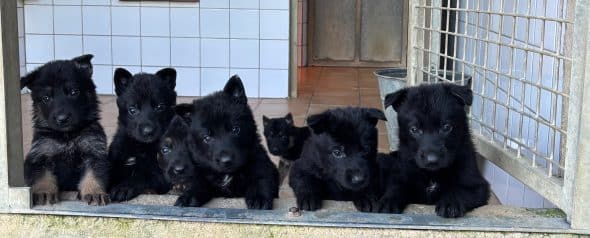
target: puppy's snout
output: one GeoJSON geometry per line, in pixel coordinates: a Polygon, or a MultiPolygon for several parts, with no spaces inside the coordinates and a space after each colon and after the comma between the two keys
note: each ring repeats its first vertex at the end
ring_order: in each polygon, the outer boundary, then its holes
{"type": "Polygon", "coordinates": [[[71,119],[71,114],[67,113],[63,113],[55,116],[55,120],[57,124],[62,125],[67,124],[71,119]]]}
{"type": "Polygon", "coordinates": [[[180,165],[178,165],[173,168],[173,173],[179,175],[184,173],[185,169],[185,167],[180,165]]]}
{"type": "Polygon", "coordinates": [[[427,163],[434,163],[438,162],[439,159],[437,158],[439,157],[433,154],[428,154],[425,159],[427,163]]]}
{"type": "Polygon", "coordinates": [[[277,147],[271,147],[271,152],[275,152],[275,153],[279,151],[279,148],[277,147]]]}
{"type": "Polygon", "coordinates": [[[154,133],[154,128],[151,126],[145,126],[141,128],[141,133],[145,136],[152,136],[154,133]]]}
{"type": "Polygon", "coordinates": [[[223,155],[219,157],[218,161],[222,164],[227,165],[231,163],[233,159],[232,158],[231,156],[227,155],[223,155]]]}
{"type": "Polygon", "coordinates": [[[360,184],[364,182],[365,180],[365,176],[360,174],[354,174],[356,175],[352,175],[351,180],[352,183],[355,184],[360,184]]]}

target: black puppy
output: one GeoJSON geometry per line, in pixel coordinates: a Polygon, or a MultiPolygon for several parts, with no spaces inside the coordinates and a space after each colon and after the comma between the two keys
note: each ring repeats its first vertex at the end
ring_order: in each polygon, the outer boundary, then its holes
{"type": "Polygon", "coordinates": [[[299,158],[305,141],[311,134],[309,127],[296,127],[293,121],[292,114],[288,113],[286,116],[278,118],[269,118],[263,115],[264,135],[267,142],[267,146],[271,154],[281,157],[278,167],[280,177],[279,184],[281,184],[289,171],[293,161],[299,158]]]}
{"type": "Polygon", "coordinates": [[[195,101],[191,104],[182,104],[177,106],[177,112],[188,122],[196,142],[195,147],[195,152],[191,154],[196,167],[196,174],[188,190],[180,196],[175,204],[177,206],[201,206],[215,197],[245,197],[246,204],[249,209],[272,209],[274,198],[278,197],[278,172],[261,143],[252,112],[248,105],[243,85],[239,76],[232,76],[222,90],[195,101]]]}
{"type": "Polygon", "coordinates": [[[184,190],[189,186],[196,175],[195,164],[193,161],[194,156],[196,143],[190,129],[189,125],[179,116],[175,116],[160,140],[158,159],[159,165],[163,172],[165,178],[174,186],[184,190]]]}
{"type": "Polygon", "coordinates": [[[169,68],[162,69],[155,74],[140,73],[134,75],[122,68],[118,68],[114,75],[115,90],[117,95],[117,104],[119,109],[118,128],[109,149],[109,158],[112,163],[112,180],[110,194],[113,201],[125,201],[133,198],[147,191],[153,191],[160,194],[165,193],[170,190],[170,186],[165,180],[157,162],[157,154],[159,146],[159,140],[175,113],[174,108],[176,101],[175,83],[176,79],[176,70],[169,68]]]}
{"type": "Polygon", "coordinates": [[[379,120],[386,120],[383,112],[377,109],[367,108],[339,108],[326,111],[320,114],[310,116],[307,120],[307,124],[313,131],[311,137],[306,141],[300,158],[294,162],[289,179],[289,183],[295,194],[297,201],[297,205],[300,209],[313,211],[321,208],[323,200],[329,200],[352,201],[358,210],[366,212],[372,212],[377,211],[377,200],[379,196],[376,189],[377,174],[376,160],[378,135],[376,125],[379,120]]]}
{"type": "Polygon", "coordinates": [[[97,205],[105,205],[110,201],[106,192],[109,165],[106,149],[106,138],[103,128],[99,123],[100,117],[95,86],[92,80],[92,55],[83,55],[70,60],[58,60],[47,63],[21,78],[21,89],[26,86],[31,90],[31,96],[33,103],[33,112],[34,132],[31,150],[26,157],[24,169],[27,185],[31,187],[34,204],[54,203],[58,201],[58,192],[65,190],[78,190],[80,198],[87,203],[97,205]]]}
{"type": "Polygon", "coordinates": [[[380,156],[379,162],[384,171],[380,174],[387,175],[384,179],[384,195],[381,200],[381,212],[401,213],[408,203],[436,204],[436,214],[443,217],[460,217],[470,210],[487,204],[490,193],[488,183],[482,176],[476,165],[476,152],[473,144],[465,109],[472,104],[473,97],[469,82],[467,86],[461,86],[443,83],[406,88],[387,95],[385,101],[385,107],[392,106],[397,111],[399,127],[399,136],[400,140],[399,151],[393,153],[389,156],[380,156]]]}

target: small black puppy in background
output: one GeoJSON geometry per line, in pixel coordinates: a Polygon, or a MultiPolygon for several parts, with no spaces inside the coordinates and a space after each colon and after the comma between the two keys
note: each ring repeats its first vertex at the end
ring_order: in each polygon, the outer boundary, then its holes
{"type": "Polygon", "coordinates": [[[49,62],[29,73],[21,79],[21,89],[26,86],[31,90],[31,96],[33,103],[33,113],[34,133],[31,149],[25,158],[24,173],[27,185],[31,187],[34,204],[52,204],[57,202],[60,191],[78,190],[80,199],[92,205],[104,205],[109,203],[106,186],[108,185],[109,170],[109,163],[107,159],[106,138],[103,128],[99,123],[99,105],[94,84],[92,80],[92,67],[91,60],[94,56],[89,54],[80,56],[70,60],[58,60],[49,62]]]}
{"type": "Polygon", "coordinates": [[[196,143],[190,129],[189,125],[179,116],[175,116],[170,123],[167,129],[163,135],[159,146],[158,161],[159,165],[163,172],[165,179],[175,187],[179,188],[181,193],[187,190],[196,176],[196,166],[193,160],[196,149],[196,143]]]}
{"type": "Polygon", "coordinates": [[[175,84],[176,80],[176,71],[171,68],[164,68],[153,74],[141,73],[133,75],[123,68],[117,68],[114,75],[115,90],[117,95],[117,104],[119,111],[117,131],[110,146],[108,156],[112,164],[112,180],[110,192],[110,196],[113,201],[124,201],[129,200],[147,191],[153,191],[159,194],[169,192],[170,186],[165,180],[157,162],[157,155],[159,148],[159,140],[170,121],[175,114],[174,107],[176,100],[175,84]]]}
{"type": "Polygon", "coordinates": [[[290,169],[293,161],[299,158],[305,141],[311,134],[309,127],[296,127],[294,124],[292,114],[289,113],[283,117],[275,118],[271,119],[263,115],[264,135],[266,139],[268,148],[270,153],[276,156],[280,156],[281,159],[278,166],[279,174],[279,184],[282,184],[290,169]]]}
{"type": "Polygon", "coordinates": [[[470,210],[487,204],[490,194],[488,182],[483,178],[476,164],[476,152],[473,144],[465,109],[472,104],[473,97],[469,82],[467,86],[460,86],[447,83],[424,85],[402,89],[386,96],[384,107],[393,106],[398,116],[400,145],[399,150],[388,155],[381,155],[378,160],[382,169],[384,194],[381,200],[381,212],[401,213],[409,203],[436,204],[436,214],[443,217],[460,217],[470,210]]]}
{"type": "Polygon", "coordinates": [[[386,120],[383,112],[377,109],[367,108],[338,108],[308,117],[307,124],[314,132],[305,143],[300,159],[295,160],[289,176],[289,183],[295,194],[298,207],[304,210],[313,211],[322,208],[322,200],[352,201],[357,209],[364,212],[377,212],[377,201],[380,196],[377,192],[378,171],[376,162],[378,134],[376,126],[378,120],[386,120]]]}
{"type": "Polygon", "coordinates": [[[175,206],[201,206],[216,197],[244,197],[248,209],[272,209],[274,198],[278,198],[278,173],[262,144],[251,109],[248,105],[244,87],[240,78],[235,74],[228,81],[222,91],[216,92],[195,101],[191,104],[180,104],[175,107],[177,114],[190,124],[190,128],[196,143],[194,148],[195,152],[191,153],[196,169],[196,173],[188,190],[181,195],[176,202],[175,206]]]}

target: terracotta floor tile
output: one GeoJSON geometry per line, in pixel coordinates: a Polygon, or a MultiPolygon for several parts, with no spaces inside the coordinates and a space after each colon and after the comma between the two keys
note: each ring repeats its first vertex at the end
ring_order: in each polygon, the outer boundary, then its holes
{"type": "Polygon", "coordinates": [[[313,96],[311,102],[313,104],[321,104],[330,105],[349,106],[358,106],[359,104],[359,97],[357,96],[313,96]]]}
{"type": "Polygon", "coordinates": [[[367,96],[365,97],[361,97],[360,100],[360,105],[362,106],[375,108],[383,110],[382,102],[381,101],[380,97],[372,96],[371,97],[367,96]]]}

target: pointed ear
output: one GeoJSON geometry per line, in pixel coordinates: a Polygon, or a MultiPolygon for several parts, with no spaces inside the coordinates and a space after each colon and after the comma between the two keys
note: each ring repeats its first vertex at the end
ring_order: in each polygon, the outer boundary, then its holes
{"type": "Polygon", "coordinates": [[[186,122],[189,123],[191,122],[191,117],[194,111],[193,104],[187,103],[181,103],[183,104],[178,104],[174,106],[174,107],[176,114],[186,122]]]}
{"type": "Polygon", "coordinates": [[[465,106],[471,106],[473,101],[473,94],[471,88],[471,78],[469,78],[466,84],[467,85],[462,86],[456,85],[450,85],[449,88],[451,94],[459,100],[459,102],[465,106]]]}
{"type": "Polygon", "coordinates": [[[94,56],[91,54],[85,54],[71,59],[71,61],[75,63],[76,66],[86,72],[89,77],[91,77],[93,73],[93,67],[91,61],[91,60],[94,56]]]}
{"type": "Polygon", "coordinates": [[[404,88],[392,93],[386,95],[384,102],[384,108],[386,108],[390,106],[392,106],[395,111],[398,111],[399,108],[403,103],[406,100],[408,88],[404,88]]]}
{"type": "Polygon", "coordinates": [[[123,68],[117,68],[115,71],[114,75],[115,91],[117,96],[119,96],[123,94],[131,82],[131,81],[133,77],[131,73],[125,69],[123,68]]]}
{"type": "Polygon", "coordinates": [[[291,113],[288,113],[284,118],[288,124],[293,125],[293,118],[291,113]]]}
{"type": "Polygon", "coordinates": [[[34,84],[34,82],[38,76],[39,75],[39,71],[40,70],[36,69],[35,70],[27,74],[20,79],[20,85],[21,91],[24,87],[28,87],[30,89],[32,84],[34,84]]]}
{"type": "Polygon", "coordinates": [[[172,68],[165,68],[160,70],[155,74],[161,79],[168,84],[169,88],[174,89],[176,84],[176,80],[177,74],[176,70],[172,68]]]}
{"type": "Polygon", "coordinates": [[[264,115],[263,116],[263,125],[265,128],[268,124],[270,119],[264,115]]]}
{"type": "Polygon", "coordinates": [[[371,124],[376,125],[378,121],[378,120],[387,121],[387,120],[384,113],[381,110],[373,108],[366,108],[364,112],[367,119],[368,119],[371,124]]]}
{"type": "Polygon", "coordinates": [[[169,125],[169,130],[178,130],[182,132],[186,132],[189,128],[188,124],[180,116],[176,115],[172,118],[172,119],[169,125]]]}
{"type": "Polygon", "coordinates": [[[243,104],[247,103],[247,99],[242,81],[238,75],[233,75],[228,81],[225,86],[223,90],[224,93],[229,96],[233,98],[235,102],[242,104],[243,104]]]}
{"type": "Polygon", "coordinates": [[[307,118],[307,125],[312,129],[314,133],[318,134],[321,133],[326,130],[326,124],[328,120],[328,116],[325,112],[320,114],[312,115],[307,118]]]}

